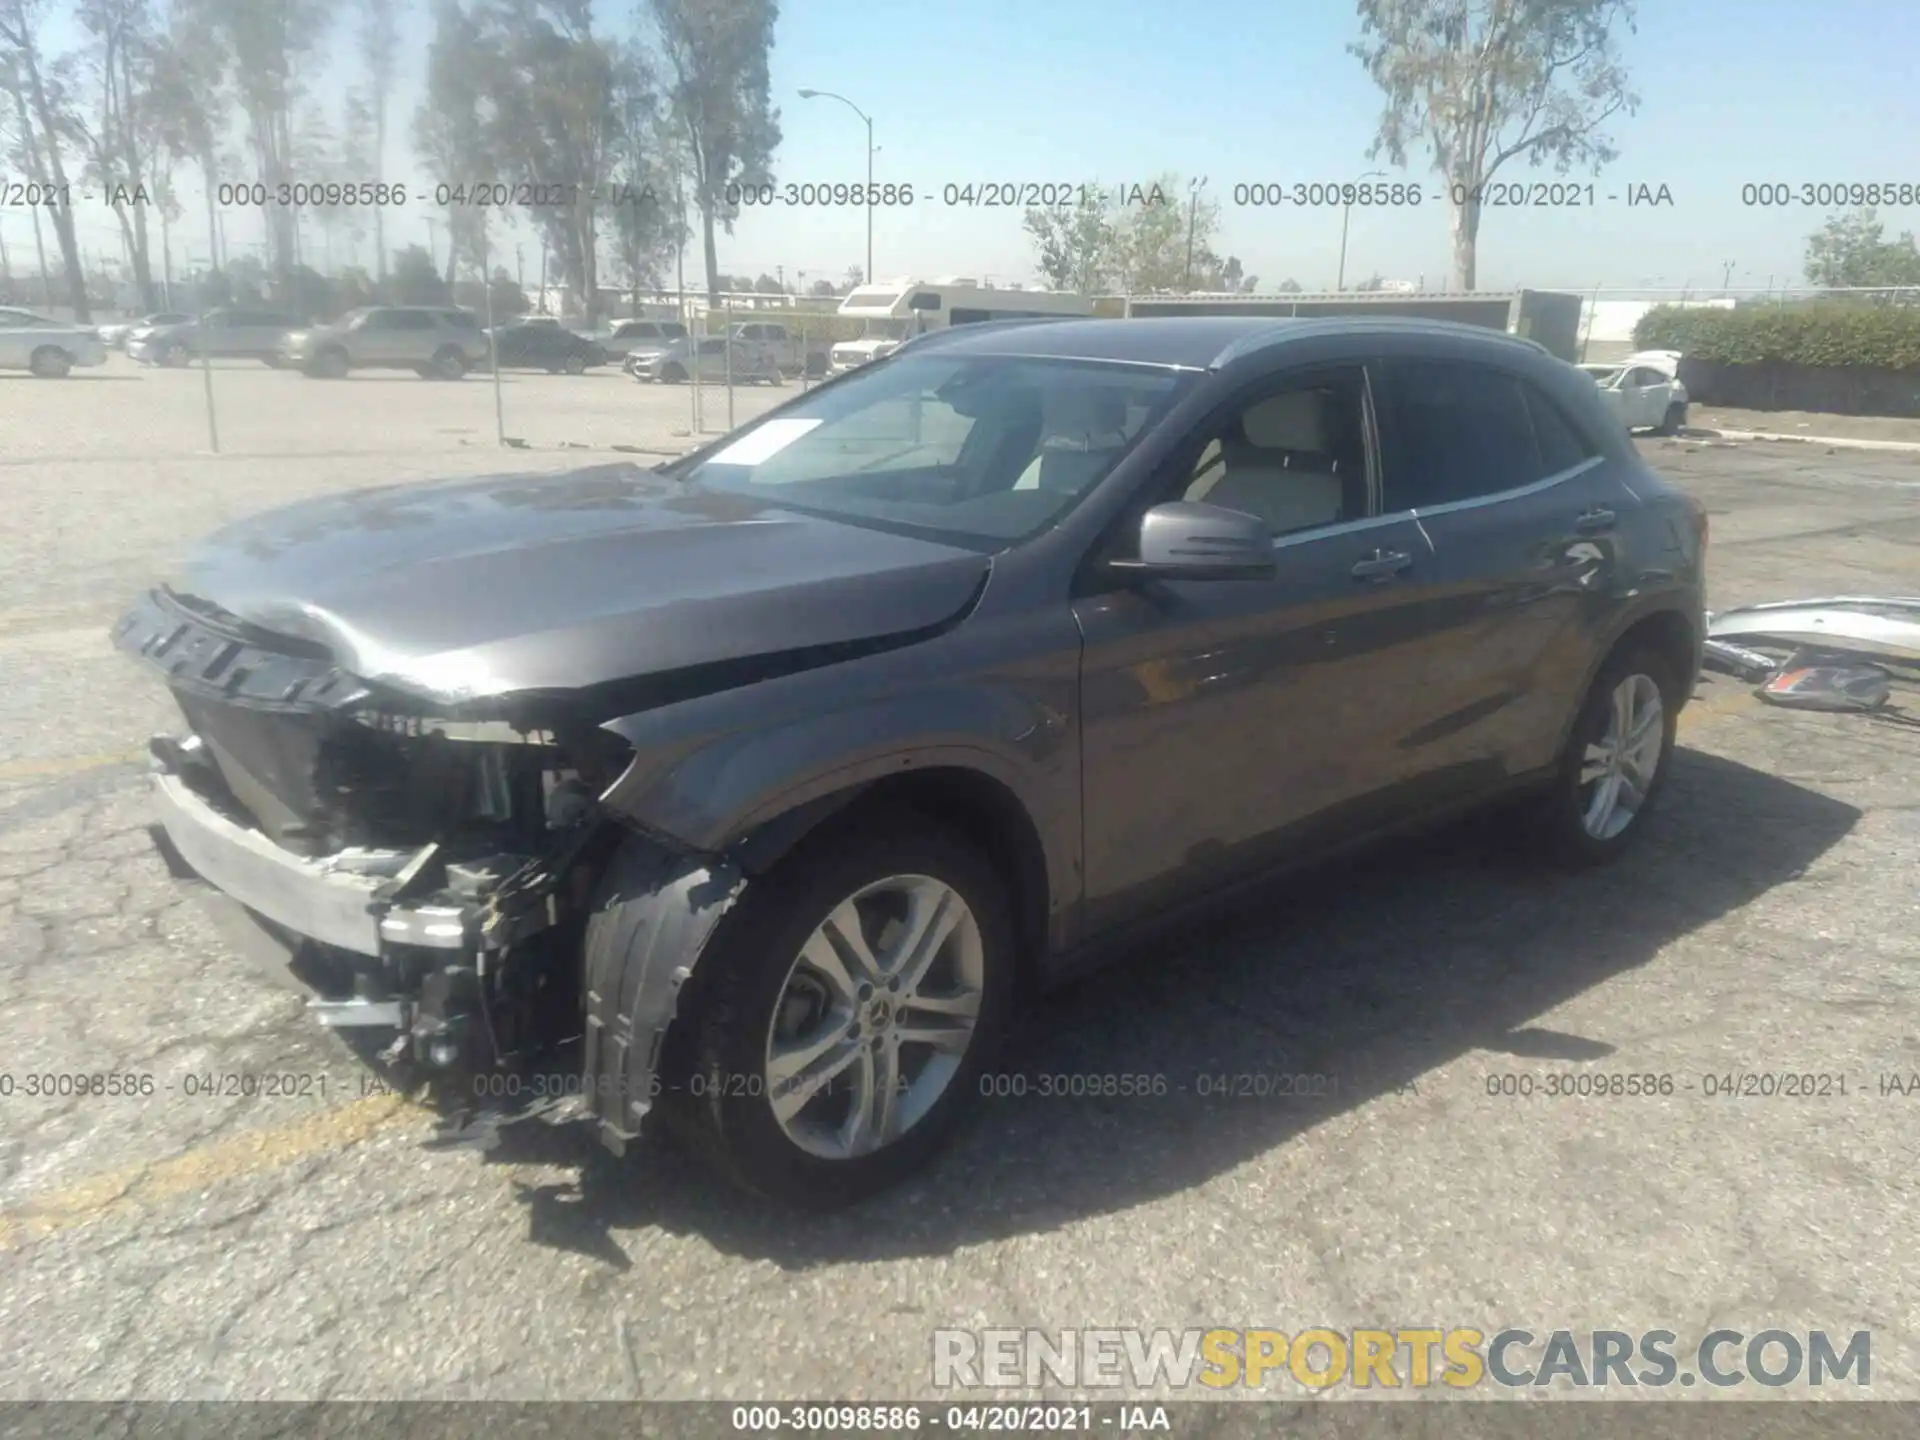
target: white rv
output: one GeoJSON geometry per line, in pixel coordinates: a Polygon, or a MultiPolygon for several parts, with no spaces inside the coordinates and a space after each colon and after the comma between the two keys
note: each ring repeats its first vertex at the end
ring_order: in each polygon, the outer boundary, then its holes
{"type": "Polygon", "coordinates": [[[949,325],[1015,318],[1092,316],[1094,302],[1085,296],[1039,290],[990,288],[968,277],[944,277],[933,280],[905,278],[865,284],[852,290],[840,304],[837,314],[862,321],[862,337],[835,344],[830,353],[829,372],[837,375],[889,353],[912,336],[949,325]]]}

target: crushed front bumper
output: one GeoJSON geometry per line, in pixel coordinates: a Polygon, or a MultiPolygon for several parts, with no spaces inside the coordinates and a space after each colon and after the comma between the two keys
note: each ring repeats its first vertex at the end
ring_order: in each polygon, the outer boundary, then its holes
{"type": "Polygon", "coordinates": [[[426,1019],[428,1039],[446,1029],[439,1018],[422,1015],[417,987],[394,988],[400,973],[418,974],[434,965],[458,967],[497,930],[482,901],[459,905],[410,903],[397,898],[407,879],[432,858],[432,845],[419,850],[355,848],[317,859],[294,854],[210,801],[191,771],[201,760],[199,744],[157,737],[150,745],[154,797],[170,857],[255,925],[242,949],[278,980],[303,993],[311,1017],[328,1028],[370,1028],[412,1032],[426,1019]],[[330,963],[313,965],[316,954],[330,963]]]}
{"type": "Polygon", "coordinates": [[[284,849],[258,831],[227,817],[195,789],[171,755],[191,751],[165,742],[155,744],[152,778],[162,825],[180,858],[215,888],[281,927],[309,940],[360,955],[379,958],[392,943],[460,951],[477,941],[480,924],[478,907],[408,906],[382,898],[421,855],[417,851],[360,849],[322,858],[306,858],[284,849]]]}

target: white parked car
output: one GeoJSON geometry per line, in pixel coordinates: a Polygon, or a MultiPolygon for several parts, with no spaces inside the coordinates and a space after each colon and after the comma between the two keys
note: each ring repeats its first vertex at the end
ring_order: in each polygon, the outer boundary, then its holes
{"type": "Polygon", "coordinates": [[[106,362],[106,349],[95,328],[54,321],[25,310],[0,307],[0,368],[25,368],[42,377],[64,377],[75,366],[99,366],[106,362]]]}
{"type": "Polygon", "coordinates": [[[1638,352],[1618,362],[1583,364],[1579,368],[1594,378],[1610,408],[1629,430],[1646,429],[1665,436],[1676,433],[1686,425],[1689,396],[1676,374],[1681,352],[1659,350],[1638,352]]]}

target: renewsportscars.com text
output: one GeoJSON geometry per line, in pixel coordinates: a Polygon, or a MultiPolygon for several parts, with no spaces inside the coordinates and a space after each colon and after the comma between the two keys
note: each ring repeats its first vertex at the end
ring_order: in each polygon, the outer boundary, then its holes
{"type": "Polygon", "coordinates": [[[1320,1390],[1343,1384],[1362,1390],[1444,1387],[1710,1387],[1871,1385],[1871,1332],[1715,1330],[1689,1346],[1672,1330],[1629,1331],[1507,1328],[1491,1332],[1472,1327],[1339,1330],[1317,1327],[1294,1332],[1266,1329],[1123,1330],[937,1330],[933,1336],[933,1384],[940,1389],[1098,1388],[1222,1390],[1296,1386],[1320,1390]]]}

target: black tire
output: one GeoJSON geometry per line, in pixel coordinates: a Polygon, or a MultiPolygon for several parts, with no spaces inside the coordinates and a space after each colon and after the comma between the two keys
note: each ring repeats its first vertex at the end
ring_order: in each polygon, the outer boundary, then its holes
{"type": "Polygon", "coordinates": [[[584,374],[587,367],[586,359],[578,355],[566,357],[560,368],[561,372],[571,376],[576,376],[584,374]]]}
{"type": "Polygon", "coordinates": [[[1625,642],[1601,667],[1581,707],[1551,783],[1533,802],[1528,836],[1543,845],[1549,857],[1563,864],[1585,867],[1611,862],[1631,847],[1642,832],[1663,791],[1671,767],[1679,708],[1686,698],[1673,661],[1657,647],[1640,642],[1625,642]],[[1594,782],[1580,782],[1588,746],[1603,739],[1615,690],[1636,674],[1654,682],[1661,703],[1661,746],[1650,784],[1630,817],[1618,832],[1602,837],[1589,832],[1585,820],[1594,782]]]}
{"type": "Polygon", "coordinates": [[[463,378],[468,368],[468,364],[464,355],[456,347],[448,346],[436,352],[432,359],[430,373],[433,377],[449,380],[458,380],[463,378]]]}
{"type": "Polygon", "coordinates": [[[972,847],[931,820],[909,814],[866,811],[859,825],[839,825],[812,838],[767,875],[752,881],[712,938],[675,1026],[685,1028],[661,1107],[663,1120],[733,1182],[768,1199],[812,1210],[840,1208],[895,1185],[932,1158],[978,1099],[981,1078],[997,1054],[1014,989],[1015,935],[1009,891],[993,865],[972,847]],[[799,950],[832,908],[867,884],[895,875],[930,875],[958,892],[975,915],[983,943],[982,1001],[968,1051],[925,1116],[890,1144],[854,1159],[829,1160],[810,1153],[790,1139],[777,1120],[765,1088],[766,1047],[774,1013],[799,950]]]}
{"type": "Polygon", "coordinates": [[[65,378],[71,373],[72,359],[64,350],[56,346],[41,346],[30,355],[29,367],[32,374],[41,378],[65,378]]]}
{"type": "Polygon", "coordinates": [[[163,367],[184,367],[189,364],[193,357],[186,347],[177,345],[169,345],[162,348],[155,357],[156,363],[163,367]]]}
{"type": "Polygon", "coordinates": [[[688,379],[688,372],[680,364],[674,363],[663,367],[660,378],[663,382],[677,384],[686,383],[688,379]]]}
{"type": "Polygon", "coordinates": [[[311,377],[326,379],[340,379],[347,375],[351,367],[349,357],[345,351],[336,346],[324,349],[317,354],[304,372],[311,377]]]}
{"type": "Polygon", "coordinates": [[[806,358],[803,368],[803,375],[810,379],[816,379],[824,376],[828,369],[828,357],[824,354],[818,354],[810,353],[806,358]]]}
{"type": "Polygon", "coordinates": [[[1658,436],[1675,436],[1686,426],[1687,412],[1687,405],[1677,402],[1669,405],[1661,423],[1653,433],[1658,436]]]}

